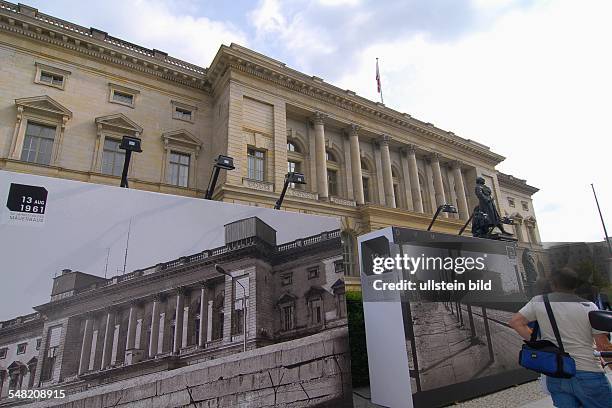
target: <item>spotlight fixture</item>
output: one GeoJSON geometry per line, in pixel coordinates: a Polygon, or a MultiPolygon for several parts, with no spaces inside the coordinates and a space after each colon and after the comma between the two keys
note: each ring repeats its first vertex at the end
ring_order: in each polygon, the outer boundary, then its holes
{"type": "Polygon", "coordinates": [[[286,193],[286,191],[290,183],[293,184],[306,184],[305,178],[304,174],[296,172],[290,172],[286,174],[283,189],[279,198],[275,204],[274,209],[280,209],[286,193]]]}
{"type": "Polygon", "coordinates": [[[234,170],[233,158],[228,156],[223,155],[219,155],[215,160],[215,164],[213,166],[213,170],[209,184],[205,195],[205,199],[211,199],[218,179],[219,173],[221,169],[226,170],[234,170]]]}
{"type": "Polygon", "coordinates": [[[127,179],[129,166],[132,152],[136,152],[138,153],[142,152],[141,143],[141,139],[136,137],[130,136],[123,136],[122,141],[119,148],[126,151],[124,161],[124,165],[123,167],[120,186],[124,188],[128,188],[128,181],[127,179]]]}

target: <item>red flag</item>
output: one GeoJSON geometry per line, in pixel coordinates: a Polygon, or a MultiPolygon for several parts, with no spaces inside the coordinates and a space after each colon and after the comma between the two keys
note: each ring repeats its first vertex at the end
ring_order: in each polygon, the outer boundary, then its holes
{"type": "Polygon", "coordinates": [[[376,74],[377,92],[380,93],[381,93],[381,86],[380,75],[379,71],[378,58],[376,60],[376,74]]]}

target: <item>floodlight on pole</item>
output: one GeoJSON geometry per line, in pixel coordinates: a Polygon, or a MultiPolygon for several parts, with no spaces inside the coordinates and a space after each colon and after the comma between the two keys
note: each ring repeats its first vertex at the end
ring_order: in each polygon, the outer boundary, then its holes
{"type": "Polygon", "coordinates": [[[130,136],[123,136],[122,141],[119,147],[120,149],[125,150],[125,155],[123,168],[122,173],[120,186],[124,188],[128,188],[128,178],[127,180],[129,166],[132,152],[142,152],[141,143],[141,139],[136,137],[130,136]]]}
{"type": "Polygon", "coordinates": [[[286,193],[288,187],[290,183],[293,184],[306,184],[305,178],[304,174],[296,172],[290,172],[285,175],[285,179],[283,189],[279,198],[275,204],[274,209],[280,209],[286,193]]]}
{"type": "Polygon", "coordinates": [[[219,155],[215,160],[215,164],[213,166],[213,170],[209,184],[205,195],[205,199],[211,199],[218,179],[219,173],[221,169],[228,170],[234,170],[233,158],[228,156],[223,155],[219,155]]]}
{"type": "Polygon", "coordinates": [[[426,231],[430,231],[435,221],[440,213],[440,212],[451,213],[456,213],[458,212],[456,208],[452,205],[450,204],[445,204],[438,206],[438,207],[426,231]]]}
{"type": "Polygon", "coordinates": [[[232,283],[235,281],[241,286],[243,290],[242,305],[244,310],[243,317],[243,352],[247,352],[247,316],[246,293],[246,289],[243,284],[239,280],[234,278],[231,274],[220,265],[215,263],[215,270],[219,273],[228,276],[232,279],[232,283]]]}

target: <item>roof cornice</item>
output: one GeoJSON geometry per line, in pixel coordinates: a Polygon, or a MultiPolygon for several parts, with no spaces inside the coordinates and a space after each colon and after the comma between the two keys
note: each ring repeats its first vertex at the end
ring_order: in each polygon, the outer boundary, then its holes
{"type": "Polygon", "coordinates": [[[512,190],[517,190],[526,194],[530,196],[534,194],[539,191],[539,188],[526,184],[526,180],[518,178],[508,174],[497,171],[497,178],[499,182],[501,187],[506,187],[514,189],[512,190]]]}
{"type": "Polygon", "coordinates": [[[458,136],[453,133],[436,127],[432,124],[421,121],[405,113],[398,112],[380,103],[374,102],[359,96],[351,90],[343,90],[326,82],[315,76],[308,76],[298,71],[288,68],[285,64],[235,44],[228,46],[221,46],[208,71],[208,76],[214,90],[218,86],[228,69],[233,69],[276,84],[319,100],[329,103],[353,113],[357,113],[403,130],[408,130],[424,136],[433,141],[446,144],[467,151],[480,157],[488,163],[495,165],[503,161],[506,157],[493,152],[485,145],[458,136]]]}
{"type": "Polygon", "coordinates": [[[0,0],[0,30],[64,48],[80,53],[88,57],[98,59],[143,73],[194,88],[206,90],[210,89],[207,79],[206,69],[172,57],[161,51],[155,49],[151,50],[108,35],[106,32],[93,28],[87,28],[41,13],[37,9],[21,4],[17,5],[0,0]]]}

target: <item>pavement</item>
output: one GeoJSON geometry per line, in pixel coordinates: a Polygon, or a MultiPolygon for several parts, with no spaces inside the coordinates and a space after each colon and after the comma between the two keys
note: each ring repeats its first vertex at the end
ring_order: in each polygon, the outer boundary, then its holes
{"type": "MultiPolygon", "coordinates": [[[[464,408],[495,408],[499,407],[508,408],[554,408],[551,398],[543,390],[540,381],[534,381],[515,386],[484,396],[470,400],[450,405],[448,406],[464,408]]],[[[354,389],[353,394],[354,408],[384,408],[379,405],[373,404],[370,400],[370,391],[368,387],[354,389]]],[[[612,373],[608,372],[608,379],[612,384],[612,373]]]]}

